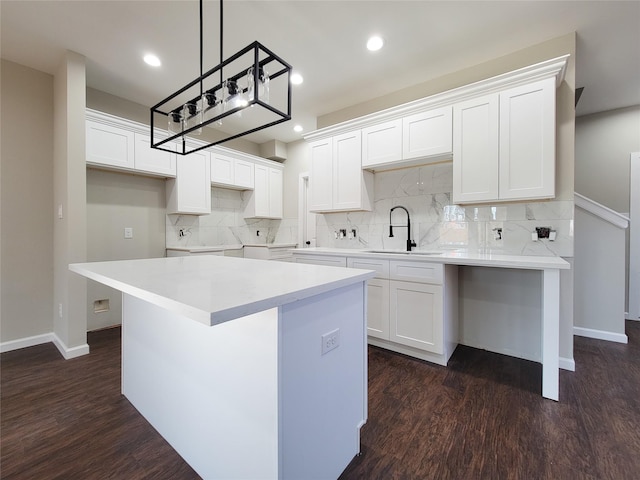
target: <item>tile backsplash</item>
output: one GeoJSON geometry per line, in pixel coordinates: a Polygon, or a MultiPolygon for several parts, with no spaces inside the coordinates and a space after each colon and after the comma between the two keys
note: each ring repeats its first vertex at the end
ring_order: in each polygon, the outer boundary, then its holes
{"type": "MultiPolygon", "coordinates": [[[[420,249],[467,249],[509,254],[536,255],[573,256],[573,201],[543,201],[518,203],[471,205],[459,206],[452,203],[453,168],[451,163],[447,163],[375,173],[375,198],[373,211],[325,214],[317,216],[317,245],[324,247],[346,248],[405,249],[406,228],[394,227],[394,238],[389,238],[390,209],[398,204],[406,207],[411,216],[411,237],[420,249]],[[549,227],[557,233],[555,241],[544,239],[533,241],[531,236],[536,227],[549,227]],[[356,232],[355,238],[335,238],[341,229],[351,233],[355,228],[356,232]]],[[[406,225],[406,213],[398,208],[393,213],[393,225],[406,225]]]]}
{"type": "MultiPolygon", "coordinates": [[[[374,207],[372,212],[348,212],[317,215],[317,246],[338,248],[405,249],[406,229],[400,226],[394,227],[394,238],[389,238],[390,209],[398,204],[406,207],[411,217],[411,237],[420,249],[465,249],[510,254],[535,255],[573,256],[573,201],[546,201],[458,206],[451,202],[453,180],[452,163],[445,163],[376,173],[374,207]],[[531,236],[536,227],[549,227],[557,233],[555,241],[544,239],[533,242],[531,236]],[[344,238],[336,238],[341,229],[348,233],[344,238]]],[[[297,218],[278,220],[244,219],[245,194],[240,191],[212,187],[212,213],[208,215],[166,215],[166,246],[171,247],[188,247],[222,245],[273,243],[296,243],[298,231],[297,218]]],[[[394,211],[392,220],[394,225],[406,225],[406,214],[399,209],[394,211]]]]}
{"type": "Polygon", "coordinates": [[[243,214],[246,200],[244,192],[222,188],[212,187],[211,201],[212,213],[208,215],[166,215],[166,247],[188,247],[226,245],[272,243],[295,243],[297,239],[297,221],[289,219],[278,220],[262,219],[245,219],[243,214]]]}

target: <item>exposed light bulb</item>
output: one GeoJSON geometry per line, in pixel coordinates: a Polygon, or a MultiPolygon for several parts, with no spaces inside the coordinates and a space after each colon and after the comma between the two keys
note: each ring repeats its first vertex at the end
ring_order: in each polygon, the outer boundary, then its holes
{"type": "Polygon", "coordinates": [[[294,131],[299,133],[303,131],[303,127],[300,125],[295,125],[293,128],[294,131]]]}
{"type": "Polygon", "coordinates": [[[297,85],[302,84],[304,80],[302,76],[298,73],[293,73],[290,78],[290,80],[293,85],[297,85]]]}

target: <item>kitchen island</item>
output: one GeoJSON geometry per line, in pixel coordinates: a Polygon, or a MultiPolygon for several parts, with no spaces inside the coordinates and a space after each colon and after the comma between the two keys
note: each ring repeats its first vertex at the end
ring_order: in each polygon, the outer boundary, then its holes
{"type": "Polygon", "coordinates": [[[72,271],[123,292],[122,357],[122,393],[194,469],[204,479],[268,479],[337,478],[360,449],[359,432],[367,417],[366,322],[366,281],[374,275],[369,271],[215,256],[196,256],[78,264],[69,265],[72,271]]]}

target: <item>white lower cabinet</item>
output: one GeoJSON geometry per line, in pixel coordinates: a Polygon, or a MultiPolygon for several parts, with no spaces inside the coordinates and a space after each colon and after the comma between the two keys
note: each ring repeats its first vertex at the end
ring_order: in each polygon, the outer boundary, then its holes
{"type": "Polygon", "coordinates": [[[457,266],[421,261],[395,260],[349,257],[347,261],[347,267],[376,270],[376,277],[368,282],[367,319],[368,335],[370,344],[443,365],[446,365],[457,344],[457,266]]]}
{"type": "Polygon", "coordinates": [[[385,340],[389,340],[390,328],[389,315],[390,281],[387,279],[374,278],[368,282],[368,286],[367,291],[368,295],[367,302],[367,335],[385,340]]]}
{"type": "Polygon", "coordinates": [[[437,354],[443,354],[443,286],[391,280],[389,285],[390,329],[389,340],[398,343],[437,354]]]}

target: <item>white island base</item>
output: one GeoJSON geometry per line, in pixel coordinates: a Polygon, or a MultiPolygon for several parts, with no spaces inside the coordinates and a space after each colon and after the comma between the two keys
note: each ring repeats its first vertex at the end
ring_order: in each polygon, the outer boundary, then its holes
{"type": "Polygon", "coordinates": [[[363,283],[209,327],[126,294],[123,300],[123,361],[122,390],[124,395],[203,479],[336,479],[360,449],[359,431],[366,418],[365,386],[366,382],[364,325],[353,319],[364,318],[362,308],[363,288],[363,283]],[[321,356],[321,336],[339,328],[339,347],[321,356]]]}
{"type": "Polygon", "coordinates": [[[185,257],[70,265],[71,270],[123,291],[122,358],[122,393],[203,479],[337,479],[360,449],[359,432],[367,417],[366,306],[366,283],[374,272],[221,257],[185,257]]]}

